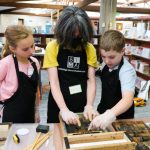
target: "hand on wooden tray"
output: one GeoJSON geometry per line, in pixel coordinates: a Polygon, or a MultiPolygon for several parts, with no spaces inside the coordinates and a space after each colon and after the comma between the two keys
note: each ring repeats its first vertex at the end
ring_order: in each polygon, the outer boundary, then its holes
{"type": "Polygon", "coordinates": [[[79,118],[81,126],[80,124],[80,126],[71,124],[65,124],[65,126],[67,133],[70,133],[75,135],[80,134],[88,134],[95,133],[108,132],[108,129],[104,130],[100,129],[88,130],[89,124],[90,126],[90,121],[85,119],[83,115],[84,114],[79,114],[79,118]]]}

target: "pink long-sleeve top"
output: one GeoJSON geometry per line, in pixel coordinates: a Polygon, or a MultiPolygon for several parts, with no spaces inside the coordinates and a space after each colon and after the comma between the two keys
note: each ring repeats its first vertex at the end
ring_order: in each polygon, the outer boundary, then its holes
{"type": "MultiPolygon", "coordinates": [[[[14,61],[12,55],[8,55],[8,56],[4,58],[1,60],[0,61],[0,101],[4,101],[11,97],[16,91],[18,87],[18,81],[17,77],[16,72],[14,61]]],[[[28,69],[33,67],[32,66],[31,63],[27,64],[22,64],[20,61],[19,63],[18,61],[19,71],[23,72],[28,75],[28,69]]],[[[36,64],[38,71],[40,67],[38,60],[36,58],[32,57],[31,58],[36,64]]]]}

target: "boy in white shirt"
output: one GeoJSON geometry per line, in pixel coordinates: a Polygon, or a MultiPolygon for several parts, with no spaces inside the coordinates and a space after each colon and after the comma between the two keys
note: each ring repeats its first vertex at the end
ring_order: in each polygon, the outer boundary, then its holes
{"type": "Polygon", "coordinates": [[[97,109],[100,114],[100,115],[94,118],[89,127],[89,129],[96,128],[100,128],[104,129],[117,119],[123,119],[134,118],[134,105],[133,101],[135,86],[136,77],[136,73],[134,69],[130,63],[125,59],[123,58],[124,54],[125,39],[121,32],[114,30],[110,30],[105,32],[101,39],[100,45],[101,57],[103,61],[103,63],[100,78],[101,76],[102,86],[102,97],[97,109]]]}

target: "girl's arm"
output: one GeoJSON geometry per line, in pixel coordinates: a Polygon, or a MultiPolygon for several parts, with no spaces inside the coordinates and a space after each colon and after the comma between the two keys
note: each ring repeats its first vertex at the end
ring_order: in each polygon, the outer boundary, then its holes
{"type": "Polygon", "coordinates": [[[96,90],[96,86],[95,73],[95,69],[93,67],[89,66],[88,69],[88,73],[87,88],[87,105],[89,105],[93,106],[94,100],[95,100],[96,90]]]}
{"type": "Polygon", "coordinates": [[[88,73],[87,88],[87,103],[84,109],[84,113],[83,113],[85,118],[90,120],[90,121],[98,115],[97,111],[94,110],[93,105],[95,99],[96,91],[96,86],[95,75],[95,71],[94,67],[90,66],[88,68],[88,73]]]}
{"type": "Polygon", "coordinates": [[[48,69],[48,75],[50,83],[51,89],[52,94],[60,110],[63,110],[61,109],[65,110],[65,109],[67,110],[68,109],[66,105],[61,91],[59,82],[58,75],[57,67],[52,67],[48,69]]]}
{"type": "Polygon", "coordinates": [[[51,89],[52,94],[56,103],[60,110],[60,114],[63,120],[68,124],[77,124],[79,120],[77,115],[68,109],[64,100],[60,87],[59,79],[58,78],[58,74],[57,67],[51,67],[53,68],[49,68],[48,71],[48,75],[50,83],[51,89]]]}
{"type": "Polygon", "coordinates": [[[7,71],[8,67],[7,66],[6,61],[0,60],[0,81],[1,83],[4,79],[6,75],[8,70],[7,71]]]}
{"type": "Polygon", "coordinates": [[[38,85],[37,89],[35,103],[35,123],[39,123],[40,121],[39,107],[41,98],[40,92],[40,88],[38,85]]]}

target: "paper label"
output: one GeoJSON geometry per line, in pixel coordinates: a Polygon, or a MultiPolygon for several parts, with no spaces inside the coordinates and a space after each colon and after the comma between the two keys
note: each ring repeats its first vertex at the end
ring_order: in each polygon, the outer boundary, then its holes
{"type": "Polygon", "coordinates": [[[70,86],[69,89],[71,96],[72,94],[81,93],[82,92],[81,85],[73,85],[75,86],[70,86]]]}

